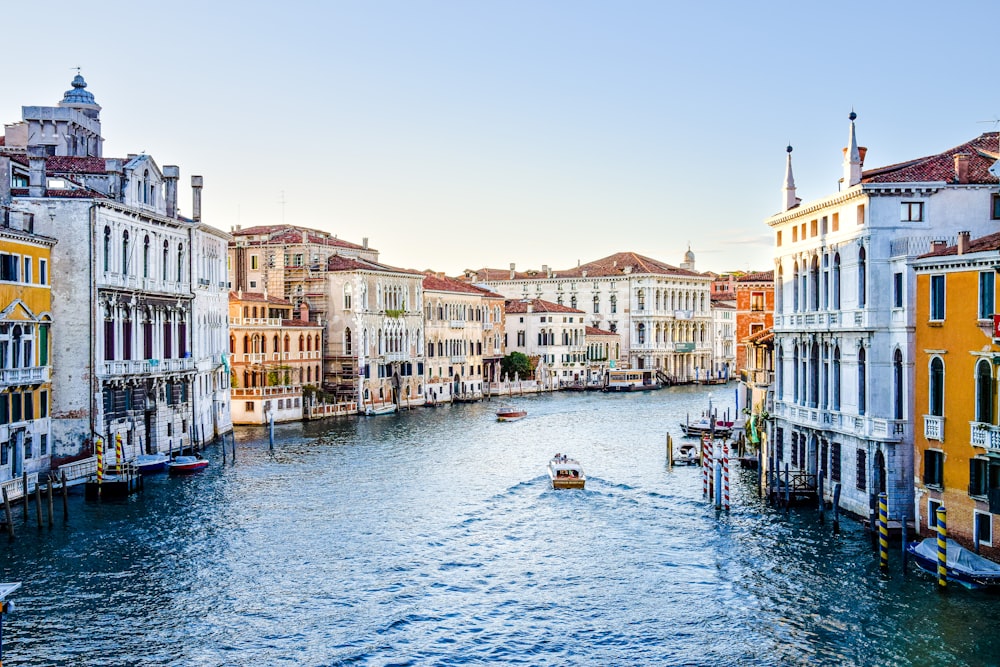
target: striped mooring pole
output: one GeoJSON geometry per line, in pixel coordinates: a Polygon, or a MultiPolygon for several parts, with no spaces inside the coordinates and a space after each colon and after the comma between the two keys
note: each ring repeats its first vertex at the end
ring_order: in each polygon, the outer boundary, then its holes
{"type": "Polygon", "coordinates": [[[942,506],[937,509],[936,514],[937,542],[937,560],[938,590],[944,592],[947,587],[947,543],[946,508],[942,506]]]}
{"type": "Polygon", "coordinates": [[[123,473],[122,472],[123,460],[123,451],[121,434],[117,433],[115,436],[115,443],[116,465],[118,466],[119,474],[123,473]]]}
{"type": "Polygon", "coordinates": [[[97,482],[100,486],[103,480],[104,466],[104,454],[103,439],[98,436],[95,442],[96,447],[97,469],[97,482]]]}
{"type": "Polygon", "coordinates": [[[703,496],[709,497],[709,469],[711,462],[711,452],[710,441],[706,438],[703,437],[701,442],[702,458],[702,470],[703,492],[703,496]]]}
{"type": "Polygon", "coordinates": [[[887,493],[883,492],[878,495],[878,507],[879,511],[878,518],[879,542],[879,565],[881,573],[885,574],[888,573],[888,518],[887,493]]]}
{"type": "Polygon", "coordinates": [[[728,444],[723,443],[723,509],[728,512],[730,508],[729,477],[729,449],[728,444]]]}

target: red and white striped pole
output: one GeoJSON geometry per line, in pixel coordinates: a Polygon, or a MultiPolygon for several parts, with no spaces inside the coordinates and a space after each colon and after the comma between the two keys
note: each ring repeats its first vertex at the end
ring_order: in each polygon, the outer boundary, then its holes
{"type": "Polygon", "coordinates": [[[725,511],[729,511],[730,507],[729,492],[729,449],[728,444],[723,444],[723,507],[725,511]]]}
{"type": "Polygon", "coordinates": [[[709,439],[703,436],[701,442],[702,475],[703,485],[703,494],[705,497],[709,497],[709,482],[710,454],[709,439]]]}

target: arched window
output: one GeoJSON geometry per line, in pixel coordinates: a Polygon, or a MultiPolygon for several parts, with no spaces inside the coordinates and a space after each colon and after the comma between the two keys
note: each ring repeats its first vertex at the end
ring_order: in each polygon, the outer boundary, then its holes
{"type": "Polygon", "coordinates": [[[832,377],[832,405],[833,409],[839,411],[841,407],[841,353],[838,345],[834,350],[831,375],[832,377]]]}
{"type": "Polygon", "coordinates": [[[792,299],[793,307],[793,312],[798,312],[799,308],[799,277],[798,262],[795,262],[793,269],[793,281],[792,279],[793,291],[792,299]]]}
{"type": "Polygon", "coordinates": [[[149,278],[150,247],[150,240],[147,234],[144,239],[143,252],[143,278],[149,278]]]}
{"type": "Polygon", "coordinates": [[[900,350],[896,349],[893,356],[893,368],[894,390],[893,394],[894,400],[894,419],[901,420],[904,412],[903,403],[903,371],[902,354],[900,350]]]}
{"type": "MultiPolygon", "coordinates": [[[[284,346],[283,351],[287,353],[290,352],[290,335],[286,334],[283,342],[284,346]]],[[[300,346],[300,351],[301,349],[301,344],[300,346]]]]}
{"type": "Polygon", "coordinates": [[[235,354],[235,347],[236,343],[235,336],[231,336],[230,339],[230,352],[231,354],[235,354]]]}
{"type": "Polygon", "coordinates": [[[142,200],[144,204],[149,204],[151,186],[149,176],[149,170],[145,169],[143,174],[142,185],[141,183],[142,191],[142,200]]]}
{"type": "Polygon", "coordinates": [[[129,244],[129,235],[127,230],[124,230],[122,237],[122,249],[121,268],[121,272],[124,276],[128,274],[129,244]]]}
{"type": "Polygon", "coordinates": [[[818,343],[813,343],[810,356],[809,381],[809,392],[808,403],[810,407],[817,407],[819,391],[819,370],[820,366],[819,353],[819,347],[818,343]]]}
{"type": "Polygon", "coordinates": [[[783,375],[783,370],[782,365],[783,357],[782,346],[778,345],[776,348],[775,367],[775,382],[777,389],[777,396],[778,400],[784,400],[783,375]]]}
{"type": "Polygon", "coordinates": [[[934,357],[931,361],[930,365],[928,394],[929,398],[929,402],[928,409],[931,416],[943,416],[944,373],[944,365],[941,357],[934,357]]]}
{"type": "Polygon", "coordinates": [[[178,244],[177,265],[177,282],[183,282],[183,269],[184,253],[182,244],[178,244]]]}
{"type": "Polygon", "coordinates": [[[344,333],[344,354],[352,354],[352,338],[351,329],[347,328],[344,333]]]}
{"type": "Polygon", "coordinates": [[[162,258],[161,275],[161,279],[165,281],[168,279],[169,255],[169,241],[164,241],[163,245],[162,258]]]}
{"type": "Polygon", "coordinates": [[[862,247],[859,252],[858,277],[858,308],[864,308],[866,304],[866,297],[867,287],[866,280],[867,276],[866,267],[866,253],[864,248],[862,247]]]}
{"type": "Polygon", "coordinates": [[[637,300],[637,310],[643,311],[645,306],[645,293],[643,289],[639,289],[636,294],[637,300]]]}
{"type": "Polygon", "coordinates": [[[243,351],[245,355],[251,353],[250,339],[249,335],[244,335],[243,340],[243,351]]]}
{"type": "Polygon", "coordinates": [[[272,352],[277,353],[281,351],[280,341],[279,336],[275,334],[272,340],[272,352]]]}
{"type": "Polygon", "coordinates": [[[864,347],[858,349],[858,415],[864,415],[866,411],[866,353],[864,347]]]}
{"type": "Polygon", "coordinates": [[[799,403],[799,345],[795,343],[793,350],[793,403],[799,403]]]}
{"type": "Polygon", "coordinates": [[[298,352],[307,351],[311,351],[311,337],[307,338],[303,335],[300,334],[298,345],[298,352]]]}
{"type": "Polygon", "coordinates": [[[841,265],[841,261],[839,253],[834,255],[833,263],[832,276],[833,302],[832,306],[834,310],[839,310],[841,306],[841,288],[841,274],[840,269],[841,265]]]}
{"type": "Polygon", "coordinates": [[[111,230],[109,226],[104,227],[103,261],[104,271],[107,272],[110,270],[111,251],[111,230]]]}
{"type": "Polygon", "coordinates": [[[646,332],[644,323],[639,323],[637,327],[637,331],[638,341],[639,344],[644,344],[645,342],[646,332]]]}
{"type": "Polygon", "coordinates": [[[810,267],[810,293],[809,297],[811,310],[815,311],[819,309],[819,266],[818,257],[813,256],[810,267]]]}
{"type": "Polygon", "coordinates": [[[350,310],[352,307],[352,288],[350,284],[345,284],[344,289],[344,293],[343,306],[345,310],[350,310]]]}
{"type": "Polygon", "coordinates": [[[610,312],[613,314],[617,312],[617,299],[616,295],[610,295],[610,312]]]}
{"type": "Polygon", "coordinates": [[[782,311],[784,301],[783,294],[784,287],[783,272],[783,266],[779,266],[777,272],[777,278],[774,291],[775,301],[775,311],[780,314],[782,311]]]}
{"type": "Polygon", "coordinates": [[[577,307],[577,297],[575,294],[571,296],[570,302],[571,308],[576,309],[577,307]]]}
{"type": "Polygon", "coordinates": [[[975,389],[976,395],[976,421],[982,423],[993,424],[993,398],[994,394],[992,370],[990,361],[982,359],[976,364],[976,385],[975,389]]]}

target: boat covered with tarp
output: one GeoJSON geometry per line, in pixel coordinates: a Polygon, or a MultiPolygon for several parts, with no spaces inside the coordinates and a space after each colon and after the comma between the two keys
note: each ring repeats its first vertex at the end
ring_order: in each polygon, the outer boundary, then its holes
{"type": "MultiPolygon", "coordinates": [[[[946,539],[946,564],[948,580],[957,582],[969,588],[1000,588],[1000,565],[968,550],[953,540],[946,539]]],[[[937,537],[929,537],[917,542],[912,542],[907,545],[907,553],[911,555],[922,569],[936,575],[938,562],[937,537]]]]}

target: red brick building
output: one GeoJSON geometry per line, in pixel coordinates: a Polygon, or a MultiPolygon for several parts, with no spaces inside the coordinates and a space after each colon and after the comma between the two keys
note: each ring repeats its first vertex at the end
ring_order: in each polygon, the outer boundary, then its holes
{"type": "Polygon", "coordinates": [[[739,372],[747,370],[747,349],[744,343],[747,338],[761,331],[773,328],[774,298],[774,270],[763,272],[753,272],[742,275],[736,281],[735,297],[736,303],[736,367],[739,372]]]}

